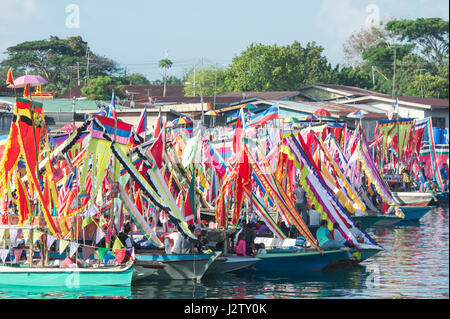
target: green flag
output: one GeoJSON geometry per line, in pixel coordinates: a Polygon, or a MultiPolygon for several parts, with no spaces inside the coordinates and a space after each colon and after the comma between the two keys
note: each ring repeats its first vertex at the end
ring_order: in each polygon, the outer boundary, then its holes
{"type": "Polygon", "coordinates": [[[101,261],[103,261],[109,249],[108,248],[104,248],[100,247],[99,249],[98,247],[98,259],[101,261]]]}
{"type": "Polygon", "coordinates": [[[200,131],[199,131],[196,136],[195,136],[188,141],[186,145],[185,149],[183,153],[182,162],[183,167],[186,168],[190,164],[192,163],[194,159],[196,154],[200,136],[200,131]]]}

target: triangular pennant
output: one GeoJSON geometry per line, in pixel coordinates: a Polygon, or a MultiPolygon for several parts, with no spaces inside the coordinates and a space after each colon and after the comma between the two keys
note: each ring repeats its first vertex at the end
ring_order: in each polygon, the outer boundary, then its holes
{"type": "Polygon", "coordinates": [[[4,229],[0,229],[0,242],[1,242],[3,241],[5,237],[5,233],[6,229],[2,228],[4,229]]]}
{"type": "Polygon", "coordinates": [[[70,245],[69,257],[72,257],[78,249],[79,245],[79,244],[71,242],[70,245]]]}
{"type": "Polygon", "coordinates": [[[2,261],[3,265],[4,264],[6,259],[9,252],[9,250],[7,249],[0,249],[0,257],[2,261]]]}
{"type": "Polygon", "coordinates": [[[84,218],[82,223],[82,227],[83,229],[90,224],[93,220],[91,217],[86,217],[88,218],[84,218]]]}
{"type": "Polygon", "coordinates": [[[114,253],[115,251],[116,250],[124,247],[120,240],[118,240],[120,239],[116,237],[116,238],[113,245],[112,250],[114,253]]]}
{"type": "Polygon", "coordinates": [[[56,239],[57,238],[51,235],[47,235],[47,248],[49,251],[52,245],[56,239]]]}
{"type": "Polygon", "coordinates": [[[96,215],[100,212],[99,211],[96,205],[94,204],[92,204],[86,212],[85,215],[86,218],[95,216],[96,215]]]}
{"type": "Polygon", "coordinates": [[[86,247],[83,247],[82,256],[83,256],[83,260],[87,260],[94,252],[95,251],[93,247],[88,246],[84,246],[86,247]]]}
{"type": "Polygon", "coordinates": [[[68,245],[69,245],[69,241],[65,240],[60,240],[59,249],[59,253],[62,254],[65,250],[68,245]]]}
{"type": "Polygon", "coordinates": [[[104,261],[103,260],[105,257],[108,251],[108,248],[98,248],[98,258],[100,261],[104,261]]]}
{"type": "Polygon", "coordinates": [[[24,238],[25,243],[27,243],[29,239],[30,231],[29,229],[26,229],[22,230],[23,236],[23,240],[24,238]]]}
{"type": "Polygon", "coordinates": [[[10,232],[10,237],[11,243],[15,243],[16,240],[18,235],[18,230],[16,229],[10,229],[9,234],[10,232]]]}
{"type": "Polygon", "coordinates": [[[43,233],[41,231],[37,231],[37,230],[33,232],[33,240],[32,238],[33,244],[37,241],[40,240],[43,233]]]}
{"type": "Polygon", "coordinates": [[[126,253],[126,249],[117,249],[114,251],[114,255],[115,253],[117,263],[120,264],[122,263],[125,257],[126,253]]]}
{"type": "Polygon", "coordinates": [[[105,233],[99,228],[97,228],[96,235],[96,244],[98,244],[102,239],[103,238],[105,237],[105,233]]]}

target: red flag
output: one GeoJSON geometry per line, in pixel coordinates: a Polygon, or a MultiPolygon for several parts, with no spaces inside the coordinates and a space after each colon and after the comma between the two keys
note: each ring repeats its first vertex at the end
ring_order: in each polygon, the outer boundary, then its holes
{"type": "Polygon", "coordinates": [[[186,221],[188,225],[194,224],[194,215],[191,206],[190,198],[189,194],[186,194],[186,197],[184,203],[184,209],[185,221],[186,221]]]}
{"type": "Polygon", "coordinates": [[[12,69],[10,67],[7,74],[7,77],[6,84],[9,84],[14,86],[14,81],[12,73],[12,69]]]}
{"type": "Polygon", "coordinates": [[[239,116],[236,124],[234,137],[233,138],[233,151],[236,155],[240,150],[241,146],[241,138],[242,128],[241,117],[239,116]]]}
{"type": "Polygon", "coordinates": [[[117,249],[114,251],[115,257],[116,255],[116,260],[118,264],[121,264],[125,258],[126,254],[126,249],[117,249]]]}
{"type": "Polygon", "coordinates": [[[23,95],[24,98],[28,98],[29,99],[30,97],[29,86],[27,83],[24,88],[23,95]]]}
{"type": "Polygon", "coordinates": [[[156,137],[157,135],[158,137],[161,131],[161,119],[162,118],[158,117],[155,129],[154,136],[156,137]]]}
{"type": "Polygon", "coordinates": [[[152,146],[151,145],[150,151],[152,154],[156,162],[156,163],[160,169],[162,168],[163,150],[163,143],[162,136],[161,132],[152,146]]]}
{"type": "MultiPolygon", "coordinates": [[[[136,130],[136,133],[139,134],[144,133],[146,132],[147,124],[147,114],[146,109],[145,107],[143,111],[142,111],[138,126],[136,130]]],[[[157,136],[156,134],[155,136],[157,136]]]]}

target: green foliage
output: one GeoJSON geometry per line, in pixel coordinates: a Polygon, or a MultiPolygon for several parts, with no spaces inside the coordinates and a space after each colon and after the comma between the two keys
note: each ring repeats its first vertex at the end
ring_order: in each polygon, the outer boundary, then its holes
{"type": "MultiPolygon", "coordinates": [[[[213,96],[226,91],[225,82],[224,83],[225,75],[225,71],[222,67],[215,68],[217,67],[211,65],[207,65],[200,68],[196,69],[195,74],[195,96],[200,96],[200,80],[202,83],[202,90],[203,96],[213,96]]],[[[186,79],[184,88],[185,96],[194,96],[194,68],[188,74],[186,79]]]]}
{"type": "Polygon", "coordinates": [[[421,48],[420,52],[430,63],[442,65],[445,64],[445,60],[448,60],[449,46],[449,22],[438,18],[419,18],[415,20],[393,20],[386,24],[386,29],[399,38],[399,40],[417,44],[421,48]]]}
{"type": "Polygon", "coordinates": [[[309,43],[303,48],[299,42],[295,41],[292,45],[283,46],[273,45],[266,45],[253,43],[244,51],[240,55],[233,58],[233,62],[225,72],[225,83],[227,90],[234,91],[251,91],[294,90],[306,85],[313,83],[331,83],[336,80],[336,76],[326,58],[322,56],[323,48],[314,43],[309,43]]]}
{"type": "Polygon", "coordinates": [[[96,55],[88,49],[87,42],[83,41],[81,37],[70,37],[66,39],[60,39],[52,35],[48,40],[27,41],[7,48],[6,53],[7,57],[0,64],[6,68],[12,67],[15,78],[20,73],[25,73],[39,75],[43,77],[49,82],[49,86],[42,89],[49,89],[53,88],[61,91],[66,88],[75,86],[77,85],[78,69],[79,64],[80,80],[83,80],[87,73],[87,57],[89,54],[89,73],[90,77],[95,77],[105,75],[111,75],[118,71],[117,64],[113,61],[104,57],[96,55]]]}
{"type": "Polygon", "coordinates": [[[126,94],[124,90],[124,85],[113,86],[111,77],[107,76],[100,76],[89,81],[89,84],[81,89],[81,93],[88,99],[93,100],[107,100],[111,99],[112,90],[114,87],[114,92],[115,96],[121,98],[121,99],[126,97],[126,94]]]}
{"type": "Polygon", "coordinates": [[[149,85],[150,81],[142,74],[138,73],[133,73],[125,75],[119,76],[113,79],[113,80],[115,84],[124,85],[149,85]]]}

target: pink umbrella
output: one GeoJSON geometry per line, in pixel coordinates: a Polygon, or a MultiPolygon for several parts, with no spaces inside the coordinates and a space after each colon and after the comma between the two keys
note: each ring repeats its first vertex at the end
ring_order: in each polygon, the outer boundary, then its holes
{"type": "Polygon", "coordinates": [[[48,83],[45,79],[40,76],[34,75],[26,75],[18,78],[14,80],[14,86],[9,85],[8,88],[12,88],[15,86],[16,88],[24,88],[27,84],[31,87],[39,85],[43,85],[48,83]]]}
{"type": "Polygon", "coordinates": [[[60,131],[68,133],[72,133],[73,131],[77,130],[77,126],[76,126],[72,124],[66,124],[68,125],[64,125],[60,130],[60,131]]]}

